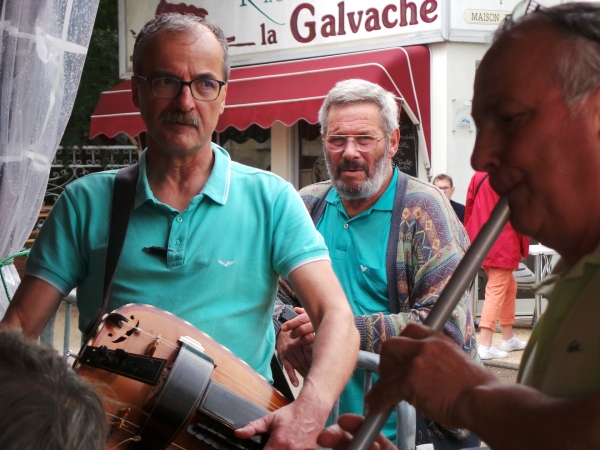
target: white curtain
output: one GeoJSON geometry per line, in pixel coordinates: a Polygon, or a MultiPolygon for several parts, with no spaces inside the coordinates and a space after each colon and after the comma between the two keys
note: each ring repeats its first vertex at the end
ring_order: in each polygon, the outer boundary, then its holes
{"type": "MultiPolygon", "coordinates": [[[[85,59],[99,0],[0,0],[0,224],[0,260],[21,250],[36,221],[43,200],[52,160],[71,113],[85,59]]],[[[3,267],[3,275],[8,282],[11,297],[20,281],[13,265],[3,267]]],[[[0,319],[4,315],[8,302],[4,290],[0,285],[0,319]]]]}

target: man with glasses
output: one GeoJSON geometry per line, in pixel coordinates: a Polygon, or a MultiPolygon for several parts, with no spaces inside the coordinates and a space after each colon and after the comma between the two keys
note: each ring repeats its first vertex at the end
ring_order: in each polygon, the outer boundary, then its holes
{"type": "MultiPolygon", "coordinates": [[[[408,176],[392,166],[392,158],[399,147],[398,105],[393,95],[377,85],[360,79],[341,81],[328,93],[319,113],[326,165],[331,181],[305,187],[300,193],[329,249],[334,270],[341,283],[353,309],[355,324],[361,335],[360,350],[379,353],[382,343],[401,332],[410,323],[421,323],[426,317],[468,246],[467,234],[441,192],[429,184],[408,176]]],[[[292,382],[298,384],[293,366],[304,376],[310,364],[310,343],[313,333],[307,316],[303,314],[284,325],[279,335],[277,348],[292,382]]],[[[441,448],[460,448],[479,444],[479,439],[464,429],[443,428],[418,414],[418,443],[434,443],[441,448]]],[[[472,317],[464,297],[445,328],[445,333],[453,339],[456,347],[468,358],[478,358],[472,317]]],[[[364,371],[356,371],[341,397],[340,412],[362,412],[364,371]]],[[[282,279],[279,297],[287,303],[296,303],[293,293],[282,279]]],[[[395,417],[391,417],[384,434],[393,438],[396,432],[395,417]]]]}
{"type": "Polygon", "coordinates": [[[452,200],[452,197],[455,191],[452,178],[448,175],[444,174],[438,174],[433,180],[433,185],[444,192],[445,195],[448,199],[460,222],[464,224],[465,205],[459,203],[452,200]]]}
{"type": "MultiPolygon", "coordinates": [[[[148,144],[140,159],[135,200],[107,311],[129,303],[149,303],[181,317],[219,341],[267,379],[271,378],[270,362],[274,351],[275,337],[271,322],[279,275],[288,276],[316,326],[315,360],[307,382],[295,402],[238,430],[237,437],[244,439],[258,433],[271,433],[266,449],[302,449],[316,446],[316,438],[356,361],[358,334],[353,326],[351,310],[331,267],[327,251],[293,186],[272,174],[232,162],[225,151],[210,141],[224,107],[229,69],[226,38],[218,27],[195,16],[166,14],[149,21],[137,36],[133,57],[132,98],[147,126],[148,144]],[[351,345],[346,352],[337,351],[345,345],[351,345]]],[[[102,290],[113,185],[116,172],[96,173],[68,185],[39,234],[28,262],[27,273],[5,317],[3,325],[21,327],[28,336],[36,338],[52,316],[64,295],[76,286],[81,330],[87,327],[102,304],[102,290]]]]}
{"type": "MultiPolygon", "coordinates": [[[[472,113],[478,132],[471,162],[474,169],[487,172],[492,189],[508,198],[513,228],[556,250],[561,256],[552,273],[538,286],[538,292],[548,298],[548,308],[537,323],[522,360],[518,384],[501,383],[487,370],[473,364],[445,338],[420,325],[407,328],[403,336],[385,344],[381,353],[380,380],[365,399],[373,412],[379,412],[400,400],[407,400],[433,419],[445,424],[465,427],[476,433],[494,450],[546,449],[600,449],[600,296],[600,39],[600,4],[575,3],[546,8],[524,1],[497,34],[494,42],[479,66],[475,81],[472,113]]],[[[321,444],[345,449],[348,437],[339,427],[323,433],[321,444]]],[[[355,430],[359,418],[346,417],[340,424],[347,431],[355,430]]],[[[392,448],[384,440],[381,448],[392,448]]]]}

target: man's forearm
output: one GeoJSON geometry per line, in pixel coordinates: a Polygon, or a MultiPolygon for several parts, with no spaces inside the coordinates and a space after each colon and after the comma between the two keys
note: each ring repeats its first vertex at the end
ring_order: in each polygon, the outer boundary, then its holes
{"type": "Polygon", "coordinates": [[[459,412],[459,422],[476,434],[494,450],[529,450],[534,448],[570,450],[600,448],[600,393],[574,400],[570,399],[557,399],[527,386],[503,383],[496,383],[491,385],[474,388],[465,398],[459,412]]]}
{"type": "Polygon", "coordinates": [[[313,351],[313,359],[311,368],[307,377],[304,382],[304,386],[297,400],[306,399],[321,405],[326,409],[326,415],[350,377],[355,366],[359,347],[359,336],[353,321],[353,315],[348,312],[342,313],[333,311],[325,314],[317,331],[313,351]]]}
{"type": "Polygon", "coordinates": [[[21,328],[25,336],[32,339],[37,339],[41,333],[45,325],[56,312],[59,306],[63,296],[58,290],[46,282],[38,278],[28,275],[26,275],[19,286],[11,303],[0,325],[4,327],[21,328]]]}

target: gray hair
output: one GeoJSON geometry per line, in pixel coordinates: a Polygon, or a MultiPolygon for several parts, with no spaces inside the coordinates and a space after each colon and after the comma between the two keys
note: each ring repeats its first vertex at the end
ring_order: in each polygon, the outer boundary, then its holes
{"type": "MultiPolygon", "coordinates": [[[[551,75],[552,79],[561,87],[566,102],[571,106],[582,102],[590,95],[600,88],[600,8],[599,4],[581,3],[570,3],[555,6],[550,8],[542,8],[533,13],[524,16],[516,22],[515,26],[535,20],[547,20],[563,38],[561,50],[557,56],[556,66],[551,75]]],[[[510,29],[502,28],[495,33],[494,42],[504,35],[510,29]]]]}
{"type": "Polygon", "coordinates": [[[103,450],[106,444],[107,430],[107,421],[100,397],[93,387],[71,369],[65,363],[52,348],[39,345],[25,338],[19,330],[0,329],[0,448],[4,450],[78,450],[84,448],[90,450],[103,450]]]}
{"type": "Polygon", "coordinates": [[[133,69],[135,74],[139,74],[140,64],[140,54],[142,49],[147,43],[150,37],[160,32],[167,32],[177,34],[187,34],[191,35],[195,33],[197,25],[201,25],[211,31],[219,42],[223,52],[222,73],[223,71],[223,81],[228,82],[230,71],[230,66],[227,40],[222,30],[215,24],[201,17],[191,14],[166,13],[155,17],[145,24],[138,34],[134,45],[133,56],[133,69]]]}
{"type": "Polygon", "coordinates": [[[398,122],[398,106],[393,94],[387,91],[378,85],[361,79],[348,79],[337,83],[328,94],[324,102],[319,111],[319,120],[323,135],[327,135],[327,120],[328,114],[332,106],[370,103],[376,104],[380,108],[381,126],[386,136],[387,136],[399,127],[398,122]]]}

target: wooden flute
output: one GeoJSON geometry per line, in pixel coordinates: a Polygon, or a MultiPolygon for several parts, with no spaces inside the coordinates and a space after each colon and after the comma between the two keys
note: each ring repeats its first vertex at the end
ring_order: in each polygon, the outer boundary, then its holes
{"type": "MultiPolygon", "coordinates": [[[[437,332],[441,332],[446,322],[463,295],[471,281],[476,275],[483,261],[510,217],[510,213],[506,197],[501,197],[492,212],[488,221],[483,227],[457,267],[455,271],[424,322],[428,326],[437,332]]],[[[394,409],[393,407],[380,414],[367,414],[365,420],[349,445],[347,450],[368,450],[387,421],[394,409]]]]}

